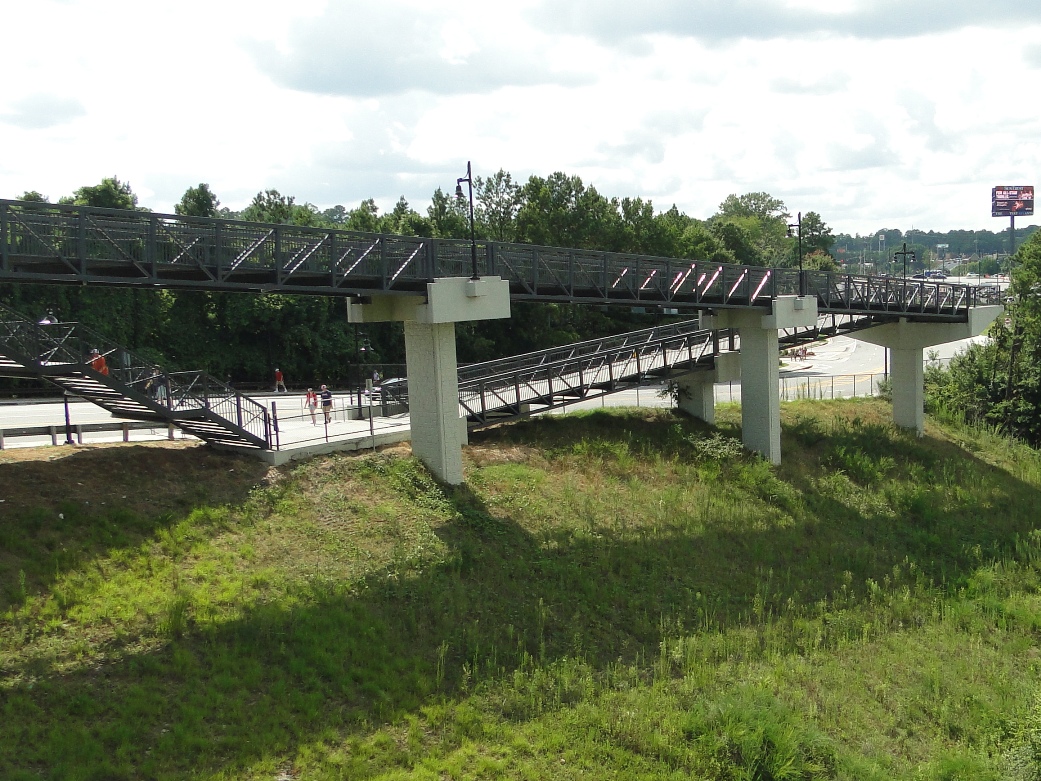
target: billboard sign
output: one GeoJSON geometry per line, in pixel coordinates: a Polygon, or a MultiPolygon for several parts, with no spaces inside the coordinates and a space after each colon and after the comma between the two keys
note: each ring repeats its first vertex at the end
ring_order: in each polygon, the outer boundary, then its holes
{"type": "Polygon", "coordinates": [[[999,186],[992,189],[992,217],[1015,216],[1032,216],[1034,212],[1034,186],[999,186]]]}

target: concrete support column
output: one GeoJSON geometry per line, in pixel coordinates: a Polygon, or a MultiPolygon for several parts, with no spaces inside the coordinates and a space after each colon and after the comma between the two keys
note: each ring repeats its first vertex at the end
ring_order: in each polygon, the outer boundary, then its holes
{"type": "Polygon", "coordinates": [[[740,354],[727,352],[715,355],[712,370],[693,372],[679,376],[676,380],[678,387],[677,407],[684,412],[709,424],[714,426],[715,384],[740,380],[740,354]]]}
{"type": "Polygon", "coordinates": [[[777,330],[758,327],[740,327],[742,442],[746,448],[759,453],[773,464],[781,464],[780,432],[779,367],[779,350],[777,330]]]}
{"type": "Polygon", "coordinates": [[[466,421],[460,418],[455,333],[454,322],[430,324],[411,321],[404,321],[407,372],[409,384],[409,411],[413,453],[447,484],[459,484],[463,482],[462,463],[460,449],[466,442],[466,421]]]}
{"type": "Polygon", "coordinates": [[[428,284],[425,296],[409,295],[397,296],[379,295],[364,303],[353,303],[348,310],[350,322],[402,321],[404,325],[409,396],[410,422],[413,452],[439,480],[454,486],[463,482],[461,445],[466,444],[466,420],[460,416],[454,322],[504,318],[510,317],[509,284],[497,277],[486,277],[481,279],[451,278],[439,279],[428,284]]]}
{"type": "Polygon", "coordinates": [[[891,348],[891,369],[893,420],[896,425],[904,428],[913,429],[921,436],[924,432],[924,373],[923,364],[924,350],[920,348],[891,348]]]}
{"type": "Polygon", "coordinates": [[[715,316],[715,321],[706,327],[737,328],[739,332],[742,423],[742,442],[747,449],[757,452],[776,465],[781,463],[779,372],[779,329],[814,327],[817,321],[817,303],[815,298],[796,296],[780,296],[772,301],[770,314],[746,310],[726,310],[715,316]]]}
{"type": "Polygon", "coordinates": [[[966,322],[913,322],[906,318],[849,334],[854,339],[889,348],[891,352],[891,368],[894,423],[898,426],[916,431],[919,436],[924,435],[924,380],[923,357],[925,348],[981,335],[1004,309],[1000,306],[988,305],[968,309],[966,322]]]}
{"type": "Polygon", "coordinates": [[[683,375],[677,378],[677,407],[684,412],[711,425],[714,424],[715,417],[714,412],[714,372],[698,372],[683,375]]]}

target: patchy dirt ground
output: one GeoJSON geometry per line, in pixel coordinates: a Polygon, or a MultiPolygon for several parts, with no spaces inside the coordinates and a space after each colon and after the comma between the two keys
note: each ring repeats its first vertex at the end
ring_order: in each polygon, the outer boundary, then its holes
{"type": "Polygon", "coordinates": [[[142,443],[26,448],[0,451],[0,518],[32,508],[55,508],[66,502],[102,505],[118,505],[142,515],[152,515],[178,511],[198,502],[223,503],[241,501],[251,488],[266,479],[270,467],[249,457],[219,452],[195,443],[155,442],[142,443]]]}

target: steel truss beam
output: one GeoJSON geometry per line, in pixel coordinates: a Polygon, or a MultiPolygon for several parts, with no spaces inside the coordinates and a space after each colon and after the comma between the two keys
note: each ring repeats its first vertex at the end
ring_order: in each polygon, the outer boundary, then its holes
{"type": "MultiPolygon", "coordinates": [[[[294,226],[0,200],[0,280],[15,282],[105,284],[126,286],[358,296],[424,293],[427,282],[440,277],[470,276],[469,242],[374,234],[294,226]]],[[[513,299],[637,305],[690,310],[713,308],[767,308],[774,297],[804,292],[817,298],[819,312],[873,313],[927,320],[965,321],[969,307],[1000,302],[997,291],[965,285],[790,269],[776,269],[627,254],[482,241],[479,245],[479,272],[508,279],[513,299]]]]}

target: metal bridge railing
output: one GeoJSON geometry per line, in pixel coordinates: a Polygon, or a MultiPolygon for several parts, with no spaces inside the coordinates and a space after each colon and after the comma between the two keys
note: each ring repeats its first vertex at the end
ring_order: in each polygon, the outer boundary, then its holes
{"type": "Polygon", "coordinates": [[[460,371],[459,391],[460,407],[472,427],[478,427],[528,413],[532,407],[551,409],[581,398],[602,395],[640,383],[649,376],[666,374],[675,369],[711,363],[715,344],[715,332],[697,329],[695,322],[651,329],[487,363],[471,365],[460,371]]]}
{"type": "MultiPolygon", "coordinates": [[[[470,243],[462,241],[361,233],[352,231],[0,200],[0,280],[31,282],[73,282],[227,290],[275,291],[354,296],[375,293],[421,293],[434,278],[470,276],[470,243]]],[[[1001,301],[994,290],[967,285],[783,268],[768,268],[629,254],[482,241],[478,243],[478,273],[508,279],[514,300],[670,305],[692,309],[712,307],[765,307],[778,295],[803,294],[816,296],[820,311],[885,313],[931,319],[964,320],[969,307],[1001,301]]]]}

